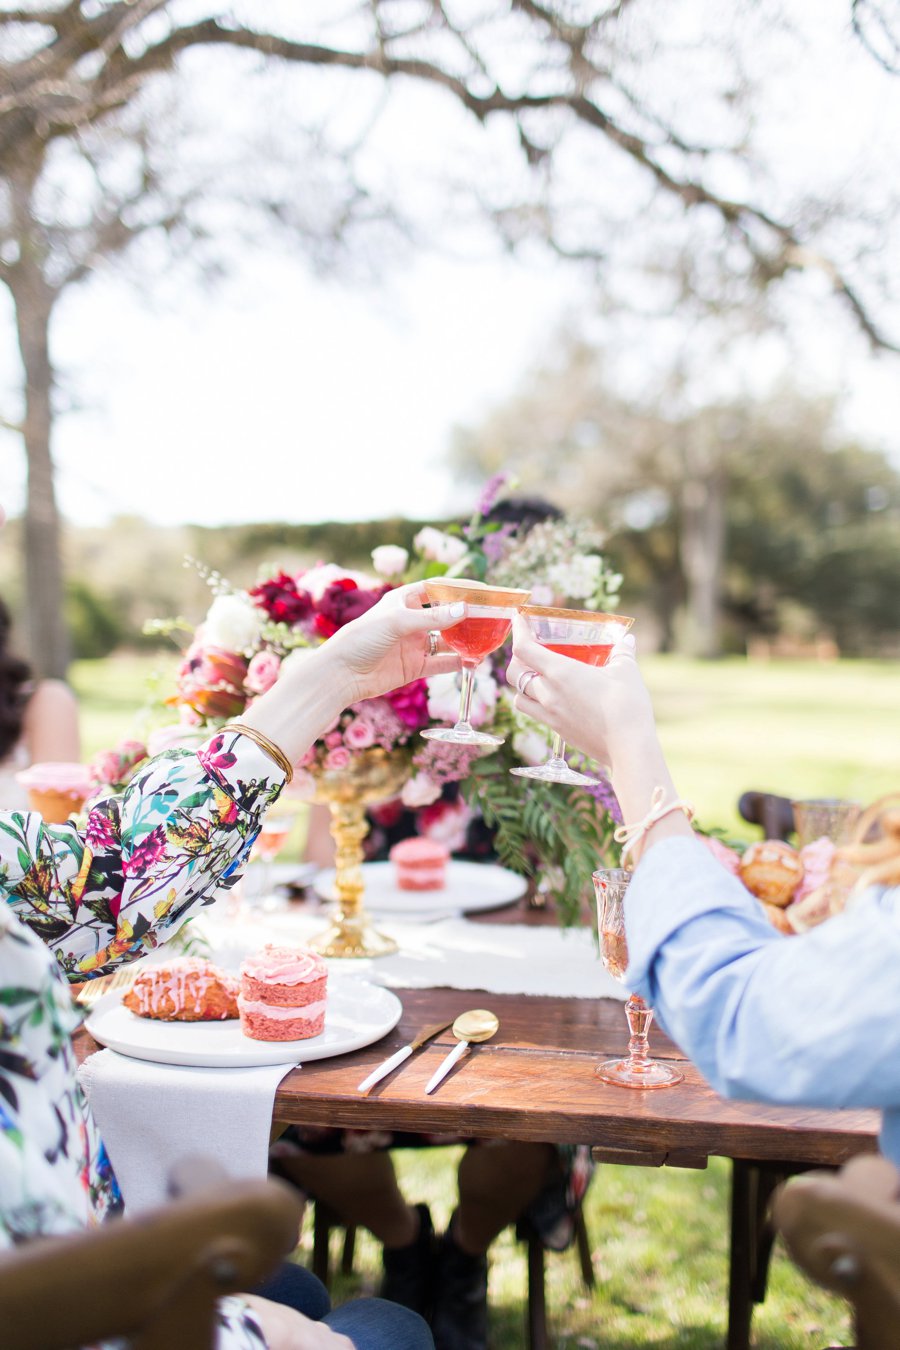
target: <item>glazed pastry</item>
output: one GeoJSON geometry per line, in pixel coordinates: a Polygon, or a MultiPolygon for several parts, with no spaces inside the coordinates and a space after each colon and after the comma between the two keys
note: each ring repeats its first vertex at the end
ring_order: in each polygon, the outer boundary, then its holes
{"type": "Polygon", "coordinates": [[[765,840],[750,845],[745,851],[741,860],[738,875],[749,891],[765,902],[782,907],[789,904],[803,877],[803,865],[797,851],[785,842],[777,840],[765,840]]]}
{"type": "Polygon", "coordinates": [[[138,1016],[168,1021],[212,1021],[238,1018],[237,998],[239,987],[238,980],[202,958],[175,958],[164,964],[148,966],[140,971],[121,1002],[138,1016]]]}

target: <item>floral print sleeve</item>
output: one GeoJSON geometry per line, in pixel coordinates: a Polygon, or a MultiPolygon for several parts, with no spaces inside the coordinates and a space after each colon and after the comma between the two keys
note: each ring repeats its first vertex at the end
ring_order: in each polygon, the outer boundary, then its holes
{"type": "Polygon", "coordinates": [[[35,813],[0,813],[0,888],[13,910],[51,948],[68,979],[77,981],[103,974],[159,945],[202,905],[211,902],[216,888],[233,883],[259,829],[261,815],[283,786],[283,772],[251,739],[225,729],[195,753],[175,750],[151,760],[123,792],[93,800],[83,832],[71,826],[48,826],[35,813]]]}
{"type": "MultiPolygon", "coordinates": [[[[78,1080],[71,1036],[81,1019],[57,964],[42,943],[3,905],[0,890],[0,1251],[44,1236],[59,1236],[90,1228],[121,1209],[121,1199],[112,1169],[78,1080]]],[[[265,1350],[266,1343],[255,1317],[240,1298],[226,1298],[218,1304],[216,1350],[265,1350]]],[[[118,1342],[90,1350],[121,1350],[118,1342]]],[[[110,1297],[121,1297],[121,1291],[110,1290],[110,1297]]]]}

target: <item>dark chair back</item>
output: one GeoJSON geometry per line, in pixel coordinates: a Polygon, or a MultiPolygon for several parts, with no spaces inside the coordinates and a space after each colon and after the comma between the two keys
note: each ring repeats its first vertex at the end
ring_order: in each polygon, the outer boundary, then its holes
{"type": "Polygon", "coordinates": [[[738,802],[738,810],[741,817],[749,823],[759,826],[765,838],[787,840],[794,831],[793,809],[791,799],[771,793],[752,790],[743,793],[738,802]]]}

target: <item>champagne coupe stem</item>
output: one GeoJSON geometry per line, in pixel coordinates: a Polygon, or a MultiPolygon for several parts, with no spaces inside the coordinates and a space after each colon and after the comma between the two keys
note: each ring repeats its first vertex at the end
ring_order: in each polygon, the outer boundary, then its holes
{"type": "Polygon", "coordinates": [[[265,850],[260,856],[259,871],[258,898],[263,901],[269,893],[271,888],[272,866],[272,857],[269,851],[265,850]]]}
{"type": "Polygon", "coordinates": [[[550,761],[547,762],[554,767],[565,766],[565,757],[566,743],[558,733],[554,733],[553,737],[550,761]]]}
{"type": "Polygon", "coordinates": [[[474,667],[464,663],[462,667],[462,676],[459,720],[453,730],[463,733],[471,733],[473,729],[470,723],[470,716],[471,706],[474,689],[474,667]]]}

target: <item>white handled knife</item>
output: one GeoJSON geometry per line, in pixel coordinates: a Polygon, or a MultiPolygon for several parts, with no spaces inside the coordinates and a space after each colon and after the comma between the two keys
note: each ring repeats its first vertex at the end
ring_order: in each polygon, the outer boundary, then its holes
{"type": "Polygon", "coordinates": [[[422,1029],[411,1042],[397,1051],[370,1073],[358,1086],[358,1091],[362,1093],[367,1092],[376,1084],[394,1069],[404,1062],[417,1049],[451,1025],[454,1019],[450,1018],[438,1024],[433,1024],[422,1029]]]}

